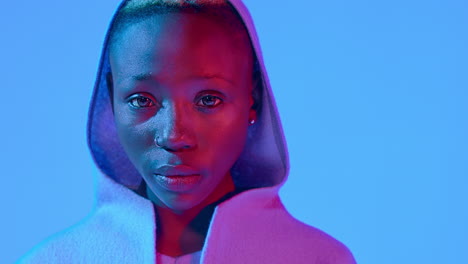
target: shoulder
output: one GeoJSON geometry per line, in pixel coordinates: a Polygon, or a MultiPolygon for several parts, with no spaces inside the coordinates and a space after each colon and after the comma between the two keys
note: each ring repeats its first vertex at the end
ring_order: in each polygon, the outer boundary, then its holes
{"type": "Polygon", "coordinates": [[[301,249],[300,250],[292,249],[292,250],[310,258],[310,260],[314,259],[315,261],[309,263],[334,264],[355,264],[356,262],[350,250],[342,243],[330,235],[319,229],[299,221],[291,216],[290,224],[288,225],[287,229],[290,234],[288,244],[300,245],[301,249]]]}
{"type": "Polygon", "coordinates": [[[153,233],[147,231],[151,230],[151,226],[148,228],[144,221],[135,222],[130,216],[128,221],[122,218],[115,217],[115,213],[106,212],[94,214],[81,222],[71,227],[52,236],[39,244],[35,247],[17,262],[21,264],[47,263],[145,263],[146,259],[151,258],[151,252],[153,233]]]}
{"type": "Polygon", "coordinates": [[[218,237],[229,238],[231,246],[234,242],[236,248],[242,248],[242,252],[254,255],[271,263],[309,263],[332,264],[354,264],[355,261],[351,252],[345,245],[328,234],[314,227],[300,221],[291,215],[284,206],[279,196],[274,193],[267,193],[261,190],[245,194],[245,195],[224,205],[218,213],[216,223],[214,230],[222,230],[218,237]]]}
{"type": "Polygon", "coordinates": [[[283,207],[282,213],[277,215],[277,219],[270,222],[273,225],[277,225],[273,228],[278,237],[274,238],[278,241],[282,241],[283,249],[285,251],[289,251],[294,261],[289,260],[289,263],[300,263],[306,259],[308,263],[333,264],[354,264],[356,263],[351,252],[344,244],[325,232],[317,228],[302,222],[295,218],[283,207]]]}
{"type": "Polygon", "coordinates": [[[68,260],[66,256],[72,256],[74,253],[73,248],[77,248],[75,244],[79,244],[79,242],[76,238],[76,231],[71,228],[55,234],[40,243],[33,248],[17,262],[21,264],[38,263],[43,263],[46,261],[49,263],[64,263],[68,260]]]}
{"type": "Polygon", "coordinates": [[[97,240],[101,240],[104,238],[101,229],[94,224],[88,221],[75,225],[51,236],[34,247],[17,262],[21,264],[38,263],[76,263],[82,261],[84,257],[94,252],[93,247],[97,244],[97,240]]]}

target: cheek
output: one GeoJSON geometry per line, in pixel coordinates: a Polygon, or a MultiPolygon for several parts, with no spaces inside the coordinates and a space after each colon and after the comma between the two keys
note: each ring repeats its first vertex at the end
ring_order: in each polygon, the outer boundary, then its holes
{"type": "Polygon", "coordinates": [[[248,123],[247,120],[247,114],[234,109],[234,111],[226,112],[221,116],[213,120],[209,123],[209,127],[205,122],[201,129],[204,133],[199,133],[198,142],[200,150],[206,159],[210,159],[210,163],[218,169],[216,170],[226,170],[224,171],[220,171],[221,174],[226,173],[238,158],[244,147],[246,139],[248,123]]]}
{"type": "Polygon", "coordinates": [[[119,140],[131,162],[138,168],[141,161],[142,155],[148,148],[153,143],[153,139],[150,134],[146,123],[138,123],[133,116],[125,113],[116,111],[115,114],[115,122],[119,139],[119,140]]]}

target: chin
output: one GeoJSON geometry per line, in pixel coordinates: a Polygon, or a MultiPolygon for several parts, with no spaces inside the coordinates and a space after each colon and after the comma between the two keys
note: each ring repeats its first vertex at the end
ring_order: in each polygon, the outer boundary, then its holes
{"type": "Polygon", "coordinates": [[[193,208],[199,204],[195,204],[192,202],[186,203],[174,202],[170,204],[166,204],[166,206],[174,212],[178,213],[182,213],[188,211],[193,208]]]}
{"type": "Polygon", "coordinates": [[[157,199],[152,199],[155,204],[161,207],[165,207],[175,212],[183,212],[191,209],[201,204],[205,197],[201,197],[194,193],[181,193],[164,191],[158,192],[153,191],[157,199]]]}

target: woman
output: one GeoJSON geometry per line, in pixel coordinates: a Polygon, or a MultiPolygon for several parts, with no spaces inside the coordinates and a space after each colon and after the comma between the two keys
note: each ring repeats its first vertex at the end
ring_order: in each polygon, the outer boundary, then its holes
{"type": "Polygon", "coordinates": [[[245,7],[240,1],[206,0],[193,1],[149,0],[129,0],[122,3],[113,19],[105,43],[89,114],[88,141],[94,160],[103,173],[99,183],[97,208],[87,220],[49,239],[22,259],[23,263],[341,263],[354,263],[353,257],[344,245],[319,230],[301,223],[288,214],[278,197],[278,190],[286,181],[289,164],[286,146],[278,114],[261,56],[261,52],[253,24],[245,7]]]}

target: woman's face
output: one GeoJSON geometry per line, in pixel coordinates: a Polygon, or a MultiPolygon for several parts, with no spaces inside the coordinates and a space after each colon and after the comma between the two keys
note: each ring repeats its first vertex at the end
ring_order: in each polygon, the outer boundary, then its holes
{"type": "Polygon", "coordinates": [[[127,26],[116,39],[111,49],[110,58],[112,73],[114,113],[119,138],[129,158],[141,174],[150,189],[165,206],[177,211],[189,209],[199,204],[212,193],[224,177],[230,177],[229,170],[238,158],[244,147],[250,119],[255,118],[255,111],[251,109],[253,102],[251,94],[252,86],[252,56],[248,37],[244,34],[229,32],[225,24],[199,14],[158,14],[127,26]]]}

